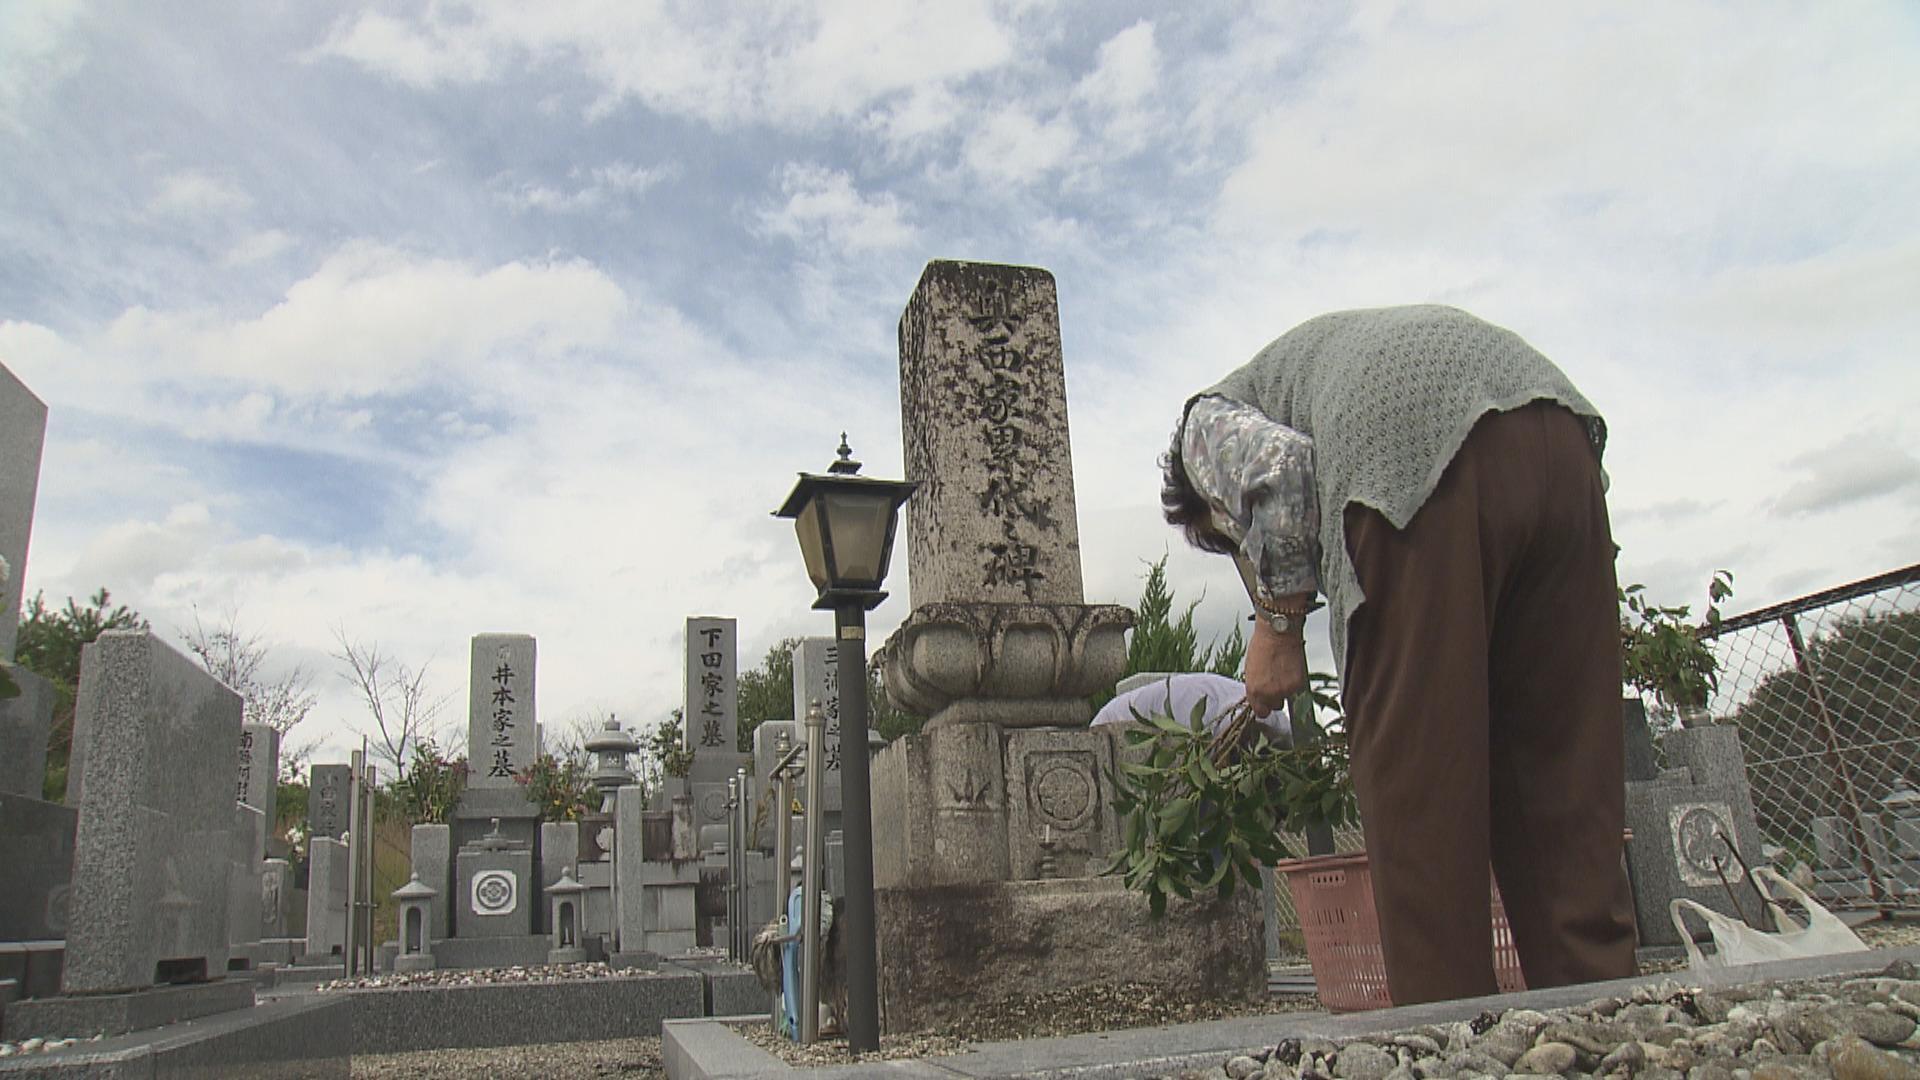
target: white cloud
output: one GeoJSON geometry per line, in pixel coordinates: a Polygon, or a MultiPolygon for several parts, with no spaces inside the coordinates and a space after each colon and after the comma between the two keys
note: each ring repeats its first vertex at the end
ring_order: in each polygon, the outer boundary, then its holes
{"type": "Polygon", "coordinates": [[[326,259],[314,273],[292,285],[278,304],[237,322],[206,311],[127,310],[108,326],[103,341],[116,352],[187,364],[199,371],[293,394],[345,399],[396,392],[436,377],[474,378],[609,342],[628,304],[624,291],[600,270],[580,261],[508,262],[484,269],[447,259],[426,258],[376,244],[351,243],[326,259]]]}
{"type": "Polygon", "coordinates": [[[671,166],[649,167],[621,162],[617,162],[585,170],[575,167],[567,174],[574,184],[569,190],[536,183],[523,184],[505,193],[503,197],[509,204],[519,208],[558,213],[582,212],[596,209],[610,203],[635,200],[676,172],[671,166]]]}
{"type": "Polygon", "coordinates": [[[1882,434],[1855,433],[1833,444],[1802,455],[1789,462],[1788,469],[1803,476],[1782,492],[1772,512],[1788,516],[1813,514],[1872,499],[1920,488],[1920,459],[1882,434]]]}
{"type": "Polygon", "coordinates": [[[225,260],[228,265],[243,266],[265,261],[285,252],[293,246],[294,240],[289,234],[276,228],[251,233],[228,250],[225,260]]]}
{"type": "Polygon", "coordinates": [[[1157,88],[1160,72],[1160,58],[1153,23],[1143,20],[1118,33],[1101,45],[1094,70],[1080,80],[1074,91],[1074,96],[1097,106],[1116,110],[1136,106],[1157,88]]]}
{"type": "Polygon", "coordinates": [[[149,204],[150,209],[159,213],[183,216],[200,216],[247,209],[252,203],[251,197],[231,181],[194,170],[184,170],[162,178],[159,189],[149,204]]]}
{"type": "Polygon", "coordinates": [[[617,0],[575,0],[532,6],[476,0],[452,0],[428,6],[413,20],[370,12],[340,20],[319,50],[418,88],[493,79],[518,68],[560,65],[589,77],[600,92],[591,112],[597,116],[627,101],[721,126],[767,122],[793,127],[858,114],[881,98],[919,86],[955,81],[1005,62],[1013,53],[1010,35],[984,0],[925,0],[879,5],[853,0],[828,0],[809,9],[735,8],[714,4],[681,10],[617,0]]]}
{"type": "Polygon", "coordinates": [[[793,163],[780,170],[780,187],[787,200],[780,206],[760,212],[762,226],[772,234],[797,239],[819,239],[831,250],[854,253],[902,247],[915,241],[917,231],[905,221],[898,199],[889,192],[870,197],[860,194],[847,173],[814,165],[793,163]]]}
{"type": "Polygon", "coordinates": [[[31,129],[24,111],[29,99],[53,86],[80,67],[82,59],[71,46],[69,39],[84,7],[82,0],[12,0],[0,9],[0,128],[24,133],[31,129]]]}
{"type": "Polygon", "coordinates": [[[1066,165],[1075,148],[1077,137],[1070,122],[1060,116],[1043,122],[1020,106],[1010,106],[997,111],[983,121],[967,140],[964,155],[968,166],[981,176],[1007,185],[1020,186],[1041,182],[1051,173],[1066,165]]]}

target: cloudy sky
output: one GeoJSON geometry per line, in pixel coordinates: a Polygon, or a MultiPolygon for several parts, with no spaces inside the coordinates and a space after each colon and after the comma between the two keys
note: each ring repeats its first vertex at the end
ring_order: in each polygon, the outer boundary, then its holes
{"type": "MultiPolygon", "coordinates": [[[[1146,563],[1171,550],[1174,584],[1219,631],[1239,608],[1230,568],[1185,552],[1156,516],[1154,463],[1182,401],[1297,321],[1334,308],[1426,301],[1456,304],[1515,329],[1562,365],[1611,421],[1610,491],[1623,573],[1672,600],[1694,599],[1715,567],[1734,570],[1739,611],[1910,563],[1920,547],[1920,27],[1911,3],[1630,5],[1010,2],[661,3],[638,0],[220,5],[0,0],[0,359],[51,407],[27,585],[57,601],[105,585],[171,636],[194,617],[230,614],[317,673],[322,703],[299,734],[344,750],[363,718],[331,658],[337,632],[423,665],[463,721],[468,638],[486,630],[537,634],[541,719],[560,722],[605,711],[651,725],[680,699],[679,637],[689,614],[736,615],[748,663],[783,636],[824,632],[789,529],[768,517],[800,470],[824,467],[843,428],[873,475],[901,473],[895,322],[925,263],[937,257],[1043,265],[1059,282],[1087,597],[1129,603],[1146,563]]],[[[899,581],[875,635],[907,613],[899,581]]]]}

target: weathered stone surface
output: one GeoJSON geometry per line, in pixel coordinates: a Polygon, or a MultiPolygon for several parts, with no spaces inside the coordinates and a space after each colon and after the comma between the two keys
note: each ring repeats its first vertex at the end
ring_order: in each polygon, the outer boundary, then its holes
{"type": "Polygon", "coordinates": [[[411,871],[425,884],[437,891],[430,903],[429,933],[433,940],[444,940],[451,935],[450,898],[453,890],[451,832],[447,824],[418,824],[411,827],[411,871]]]}
{"type": "Polygon", "coordinates": [[[346,844],[338,840],[316,837],[310,841],[306,939],[307,956],[323,957],[343,953],[346,938],[346,906],[348,899],[348,849],[346,844]]]}
{"type": "Polygon", "coordinates": [[[0,577],[0,662],[10,663],[14,657],[21,603],[48,409],[4,364],[0,364],[0,555],[10,570],[0,577]]]}
{"type": "Polygon", "coordinates": [[[476,635],[471,642],[469,701],[469,788],[516,788],[515,775],[531,767],[541,751],[536,706],[536,643],[532,635],[493,633],[476,635]]]}
{"type": "Polygon", "coordinates": [[[8,667],[9,675],[22,692],[17,697],[0,700],[0,795],[15,795],[39,800],[44,794],[46,752],[54,700],[53,686],[50,681],[22,667],[8,667]]]}
{"type": "MultiPolygon", "coordinates": [[[[824,637],[805,638],[792,649],[794,689],[793,702],[795,719],[804,738],[804,720],[811,702],[819,701],[826,720],[824,747],[821,757],[825,766],[823,774],[822,809],[835,814],[840,812],[842,795],[840,705],[838,661],[838,649],[833,639],[824,637]]],[[[765,772],[757,772],[757,779],[764,780],[765,772]]]]}
{"type": "Polygon", "coordinates": [[[929,262],[899,322],[899,339],[903,437],[907,479],[923,485],[906,508],[912,607],[939,602],[1082,603],[1082,579],[1056,291],[1052,275],[1041,269],[946,261],[929,262]]]}
{"type": "Polygon", "coordinates": [[[78,816],[76,808],[18,795],[0,793],[0,941],[31,941],[65,938],[78,816]]]}
{"type": "Polygon", "coordinates": [[[349,797],[352,784],[352,767],[345,764],[315,764],[310,767],[309,782],[308,826],[310,837],[339,839],[346,833],[349,819],[349,797]]]}
{"type": "Polygon", "coordinates": [[[1122,842],[1110,783],[1115,771],[1115,736],[1112,728],[1015,729],[1004,733],[1008,812],[1009,871],[1014,880],[1083,877],[1099,873],[1122,842]]]}
{"type": "Polygon", "coordinates": [[[1005,771],[1001,731],[992,724],[959,724],[897,738],[875,758],[872,769],[875,880],[878,887],[899,888],[1000,881],[1010,878],[1005,771]]]}
{"type": "Polygon", "coordinates": [[[210,977],[225,970],[228,952],[228,855],[233,822],[234,749],[240,734],[241,699],[186,658],[146,632],[115,631],[104,634],[83,652],[74,741],[84,750],[64,983],[69,991],[127,991],[195,973],[210,977]]]}
{"type": "Polygon", "coordinates": [[[929,718],[928,727],[987,721],[1005,727],[1081,726],[1092,716],[1085,696],[1112,684],[1126,665],[1125,633],[1135,622],[1132,610],[1116,605],[974,603],[937,603],[918,607],[876,654],[890,698],[906,709],[929,718]]]}
{"type": "Polygon", "coordinates": [[[876,897],[883,1012],[892,1031],[963,1015],[975,1004],[1016,993],[1029,994],[1101,983],[1140,982],[1172,995],[1206,999],[1256,999],[1265,993],[1265,969],[1257,895],[1242,889],[1229,901],[1172,902],[1164,919],[1151,919],[1144,898],[1125,889],[1116,878],[1065,881],[1004,882],[919,889],[879,889],[876,897]]]}

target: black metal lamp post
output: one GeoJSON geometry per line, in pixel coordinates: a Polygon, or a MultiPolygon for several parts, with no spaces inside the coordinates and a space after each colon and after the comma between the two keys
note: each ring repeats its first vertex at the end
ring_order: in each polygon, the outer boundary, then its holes
{"type": "MultiPolygon", "coordinates": [[[[887,597],[881,588],[887,573],[900,509],[919,484],[860,477],[843,432],[837,458],[826,475],[803,473],[776,516],[793,519],[808,573],[819,594],[813,608],[835,612],[842,747],[866,748],[868,739],[865,614],[887,597]]],[[[879,1050],[879,1023],[869,756],[858,751],[841,755],[845,874],[846,956],[849,1049],[857,1053],[879,1050]]]]}

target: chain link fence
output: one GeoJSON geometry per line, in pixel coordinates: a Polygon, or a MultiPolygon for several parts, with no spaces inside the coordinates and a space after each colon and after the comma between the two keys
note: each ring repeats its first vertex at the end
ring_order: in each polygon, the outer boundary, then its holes
{"type": "Polygon", "coordinates": [[[1710,712],[1739,725],[1759,828],[1765,841],[1783,849],[1787,862],[1802,861],[1814,871],[1816,895],[1838,907],[1920,908],[1920,564],[1725,620],[1708,638],[1721,668],[1710,712]]]}

